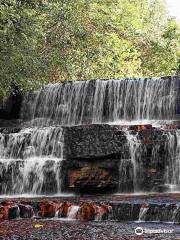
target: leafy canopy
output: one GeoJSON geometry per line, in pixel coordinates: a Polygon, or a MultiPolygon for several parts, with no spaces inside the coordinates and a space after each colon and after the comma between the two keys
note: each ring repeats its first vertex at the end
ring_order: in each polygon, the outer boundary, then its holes
{"type": "Polygon", "coordinates": [[[54,82],[67,80],[101,78],[133,77],[148,76],[174,75],[180,73],[180,26],[175,18],[168,18],[165,3],[161,0],[75,0],[44,1],[42,0],[0,0],[0,96],[6,94],[12,81],[16,82],[24,89],[30,89],[49,82],[54,82]]]}

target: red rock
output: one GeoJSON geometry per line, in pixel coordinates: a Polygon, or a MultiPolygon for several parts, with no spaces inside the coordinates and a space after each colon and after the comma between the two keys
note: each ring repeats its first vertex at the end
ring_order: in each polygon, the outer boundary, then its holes
{"type": "Polygon", "coordinates": [[[166,125],[165,124],[164,129],[177,129],[179,127],[175,124],[168,124],[170,125],[166,125]]]}
{"type": "Polygon", "coordinates": [[[55,203],[56,202],[49,201],[47,202],[43,201],[39,203],[40,210],[39,212],[39,216],[44,217],[54,217],[59,207],[59,204],[55,203]]]}
{"type": "Polygon", "coordinates": [[[9,208],[6,206],[1,206],[0,209],[0,220],[7,220],[8,218],[8,214],[9,208]]]}
{"type": "Polygon", "coordinates": [[[108,205],[103,204],[99,206],[97,206],[96,211],[96,215],[95,219],[98,220],[103,220],[107,218],[108,214],[110,211],[110,206],[108,205]]]}
{"type": "Polygon", "coordinates": [[[3,201],[2,203],[1,201],[0,210],[0,219],[2,220],[13,219],[19,217],[19,209],[18,205],[14,204],[13,202],[7,201],[3,201]]]}
{"type": "Polygon", "coordinates": [[[79,220],[94,220],[95,216],[96,209],[96,205],[93,203],[83,203],[84,204],[81,204],[79,212],[78,210],[77,219],[79,220]]]}
{"type": "Polygon", "coordinates": [[[61,204],[57,210],[59,211],[59,214],[57,214],[61,217],[62,217],[66,218],[68,213],[69,208],[73,205],[73,204],[69,202],[65,202],[61,204]]]}
{"type": "Polygon", "coordinates": [[[140,207],[143,208],[149,208],[149,204],[144,204],[140,207]]]}

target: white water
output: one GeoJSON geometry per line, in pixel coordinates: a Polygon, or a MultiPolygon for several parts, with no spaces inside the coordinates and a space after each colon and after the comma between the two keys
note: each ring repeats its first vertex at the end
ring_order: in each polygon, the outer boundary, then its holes
{"type": "Polygon", "coordinates": [[[51,194],[61,194],[61,164],[63,157],[63,133],[61,127],[48,127],[46,128],[33,128],[23,129],[17,133],[6,134],[2,133],[0,135],[0,166],[1,194],[11,195],[26,194],[30,194],[34,195],[46,193],[51,194]]]}
{"type": "Polygon", "coordinates": [[[168,152],[168,163],[166,167],[166,184],[168,184],[171,188],[171,189],[176,191],[179,190],[180,190],[180,131],[179,129],[174,132],[168,132],[167,134],[168,140],[167,144],[168,152]]]}
{"type": "Polygon", "coordinates": [[[149,207],[145,206],[146,207],[142,206],[140,209],[138,222],[139,221],[145,221],[146,214],[149,209],[149,207]]]}
{"type": "Polygon", "coordinates": [[[141,144],[138,140],[137,135],[134,135],[132,134],[128,131],[126,131],[126,135],[129,146],[131,161],[131,162],[133,166],[133,179],[134,191],[138,191],[137,180],[137,175],[138,167],[139,167],[137,163],[137,155],[139,151],[139,148],[141,144]]]}
{"type": "Polygon", "coordinates": [[[109,122],[116,122],[120,120],[124,120],[128,121],[145,119],[150,120],[155,119],[159,120],[166,119],[172,119],[175,112],[176,104],[176,96],[177,82],[172,79],[150,78],[148,79],[122,79],[114,80],[78,81],[68,82],[65,84],[51,84],[41,89],[36,95],[29,94],[25,97],[22,110],[22,118],[29,120],[33,120],[32,124],[39,125],[53,124],[70,125],[109,122]]]}
{"type": "Polygon", "coordinates": [[[76,206],[72,206],[68,209],[67,218],[68,219],[76,219],[77,214],[80,207],[75,205],[76,206]]]}
{"type": "Polygon", "coordinates": [[[142,192],[142,181],[146,181],[146,176],[148,173],[144,165],[148,165],[148,169],[151,168],[156,170],[157,179],[161,180],[164,186],[168,192],[176,192],[180,191],[180,130],[178,129],[168,130],[161,127],[161,135],[156,139],[154,143],[150,139],[150,143],[144,143],[140,137],[139,132],[130,130],[125,127],[123,129],[125,133],[127,140],[128,154],[122,155],[119,166],[119,194],[124,187],[125,192],[131,191],[130,192],[134,191],[135,193],[142,192]],[[163,164],[165,167],[165,175],[158,176],[159,167],[158,164],[163,164]],[[128,182],[131,180],[133,184],[133,189],[128,189],[128,182]],[[151,143],[151,150],[149,153],[148,147],[151,143]],[[164,159],[160,159],[162,156],[162,150],[164,155],[164,159]]]}
{"type": "Polygon", "coordinates": [[[61,159],[53,159],[48,157],[44,158],[33,157],[28,159],[20,160],[22,159],[1,159],[0,161],[1,167],[0,171],[1,185],[2,193],[10,195],[11,194],[30,194],[34,195],[37,194],[41,194],[44,192],[61,193],[61,159]]]}
{"type": "Polygon", "coordinates": [[[19,158],[23,159],[36,156],[53,156],[57,157],[62,158],[63,154],[63,137],[62,128],[60,127],[48,127],[44,128],[26,128],[17,133],[6,134],[0,133],[0,158],[19,158]]]}
{"type": "Polygon", "coordinates": [[[163,128],[164,125],[173,124],[174,122],[174,120],[154,120],[143,119],[139,120],[131,120],[133,121],[121,120],[107,123],[110,125],[118,125],[126,127],[125,126],[147,125],[151,125],[152,127],[159,128],[163,128]]]}
{"type": "MultiPolygon", "coordinates": [[[[28,93],[24,99],[21,114],[22,119],[29,121],[33,127],[23,129],[19,132],[10,134],[0,133],[0,192],[5,195],[20,194],[36,195],[51,192],[51,194],[61,194],[61,178],[62,180],[61,164],[63,157],[63,131],[60,125],[71,125],[101,123],[105,122],[114,125],[128,125],[151,124],[156,127],[161,127],[162,124],[171,123],[176,111],[177,93],[177,82],[172,78],[125,79],[113,80],[80,81],[68,82],[64,84],[51,84],[34,93],[28,93]]],[[[147,150],[133,133],[125,129],[129,156],[122,157],[119,168],[120,176],[125,181],[129,179],[133,181],[133,187],[135,192],[142,191],[139,186],[139,179],[143,178],[142,173],[143,168],[142,159],[142,154],[147,150]]],[[[166,169],[165,184],[178,191],[180,187],[180,133],[178,129],[175,134],[166,132],[168,154],[166,162],[166,169]]],[[[151,160],[154,161],[159,158],[158,147],[153,146],[151,160]]]]}

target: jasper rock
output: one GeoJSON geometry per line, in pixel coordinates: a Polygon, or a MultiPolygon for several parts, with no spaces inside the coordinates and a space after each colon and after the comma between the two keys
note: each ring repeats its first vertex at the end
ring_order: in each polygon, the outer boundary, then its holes
{"type": "Polygon", "coordinates": [[[58,209],[58,217],[66,218],[67,217],[69,208],[73,205],[73,204],[69,202],[66,202],[62,203],[58,209]]]}
{"type": "Polygon", "coordinates": [[[80,220],[86,221],[90,220],[94,220],[95,218],[96,213],[96,209],[97,207],[95,203],[82,203],[80,206],[77,216],[77,219],[80,220]]]}
{"type": "Polygon", "coordinates": [[[96,208],[96,215],[95,220],[100,220],[98,221],[107,220],[110,216],[111,213],[112,215],[112,207],[108,205],[102,204],[101,205],[97,205],[96,208]]]}
{"type": "Polygon", "coordinates": [[[47,217],[51,218],[55,216],[57,209],[58,211],[59,206],[60,205],[56,203],[51,201],[43,201],[39,203],[39,207],[40,209],[39,213],[38,213],[40,217],[45,217],[49,218],[47,217]]]}
{"type": "Polygon", "coordinates": [[[20,215],[19,207],[18,205],[11,202],[5,201],[3,202],[1,202],[0,209],[0,219],[5,220],[10,219],[14,219],[19,217],[20,215]]]}
{"type": "Polygon", "coordinates": [[[87,168],[82,168],[80,172],[80,175],[75,178],[74,183],[75,188],[76,188],[82,191],[82,190],[84,191],[88,190],[90,193],[90,189],[95,190],[96,188],[99,189],[103,190],[104,189],[109,190],[114,188],[117,187],[118,183],[119,182],[114,180],[112,175],[111,177],[108,172],[98,168],[94,169],[93,169],[89,167],[85,167],[87,168]]]}
{"type": "Polygon", "coordinates": [[[22,203],[18,205],[20,210],[20,217],[23,218],[33,218],[31,217],[35,216],[35,214],[32,206],[26,204],[22,204],[22,203]]]}
{"type": "Polygon", "coordinates": [[[6,206],[0,206],[0,220],[7,220],[9,216],[9,208],[6,206]]]}
{"type": "Polygon", "coordinates": [[[64,164],[64,171],[67,172],[67,178],[64,184],[66,189],[83,192],[93,193],[94,192],[112,191],[117,190],[118,186],[118,161],[116,160],[108,160],[90,161],[92,162],[85,161],[76,160],[72,161],[65,161],[64,164]]]}

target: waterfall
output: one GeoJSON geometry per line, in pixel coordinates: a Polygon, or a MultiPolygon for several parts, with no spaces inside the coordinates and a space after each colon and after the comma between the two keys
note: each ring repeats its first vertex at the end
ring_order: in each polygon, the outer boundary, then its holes
{"type": "MultiPolygon", "coordinates": [[[[63,154],[64,142],[64,129],[70,126],[108,123],[110,125],[123,123],[123,129],[127,141],[122,143],[125,149],[121,154],[119,161],[119,192],[135,192],[144,191],[144,182],[152,186],[155,180],[158,181],[161,179],[164,185],[171,186],[174,190],[179,190],[180,186],[180,130],[168,131],[164,129],[160,129],[166,142],[164,146],[154,135],[149,145],[145,141],[139,130],[135,131],[128,129],[128,125],[135,121],[138,123],[143,122],[165,121],[172,120],[177,112],[178,96],[179,87],[175,77],[163,78],[125,79],[107,80],[69,81],[64,83],[50,84],[41,88],[39,91],[31,92],[24,95],[21,111],[21,118],[23,123],[20,130],[16,129],[12,131],[0,129],[0,194],[6,194],[10,195],[15,194],[57,194],[61,193],[63,176],[62,167],[63,159],[67,155],[63,154]],[[160,159],[161,152],[164,152],[164,159],[160,159]],[[166,169],[162,168],[162,161],[165,165],[166,169]]],[[[77,209],[73,208],[69,215],[72,216],[77,209]]]]}
{"type": "Polygon", "coordinates": [[[74,206],[69,207],[67,215],[68,220],[69,219],[76,219],[76,216],[80,207],[78,206],[72,205],[74,206]]]}
{"type": "Polygon", "coordinates": [[[150,206],[147,204],[143,204],[140,209],[139,216],[139,217],[138,221],[145,221],[146,214],[149,209],[150,206]]]}
{"type": "Polygon", "coordinates": [[[163,127],[160,129],[158,128],[154,130],[154,134],[152,135],[150,140],[146,139],[146,134],[144,131],[144,137],[140,131],[134,131],[124,128],[125,135],[127,140],[127,147],[128,153],[122,154],[119,165],[119,192],[142,192],[145,184],[150,186],[150,184],[154,187],[154,191],[157,191],[156,186],[157,182],[168,191],[180,191],[180,129],[164,129],[163,127]]]}
{"type": "Polygon", "coordinates": [[[53,156],[57,157],[62,158],[63,154],[62,152],[63,150],[63,143],[62,128],[60,127],[48,127],[44,128],[26,128],[21,130],[20,132],[7,134],[5,133],[0,133],[0,157],[3,158],[21,158],[23,159],[28,157],[39,156],[39,157],[44,156],[53,156]]]}
{"type": "Polygon", "coordinates": [[[46,193],[53,194],[57,193],[61,193],[61,162],[59,159],[35,158],[31,158],[25,160],[3,159],[0,161],[1,169],[0,174],[1,184],[0,188],[1,194],[13,195],[24,194],[30,194],[34,195],[46,193]]]}
{"type": "Polygon", "coordinates": [[[61,127],[49,127],[47,128],[40,128],[22,129],[20,132],[7,134],[1,133],[0,136],[0,178],[1,182],[0,187],[0,193],[3,194],[25,194],[23,193],[32,194],[36,194],[51,193],[49,194],[61,193],[61,164],[63,157],[63,132],[61,127]]]}
{"type": "Polygon", "coordinates": [[[131,161],[133,168],[133,183],[134,191],[135,191],[139,190],[136,188],[138,188],[137,183],[137,174],[138,168],[137,164],[138,164],[137,158],[137,154],[140,150],[139,147],[140,149],[140,144],[141,144],[138,140],[137,135],[135,135],[131,133],[129,132],[131,131],[125,131],[126,133],[126,135],[129,146],[130,155],[131,161]]]}
{"type": "Polygon", "coordinates": [[[170,78],[146,78],[144,79],[131,79],[105,80],[74,81],[65,83],[49,84],[36,93],[30,93],[25,96],[22,109],[22,118],[28,120],[32,120],[32,124],[39,125],[59,124],[60,125],[72,125],[96,123],[111,122],[115,122],[120,120],[124,120],[128,121],[132,120],[149,119],[149,120],[156,119],[172,119],[176,109],[177,89],[177,82],[170,78]]]}
{"type": "Polygon", "coordinates": [[[174,131],[172,131],[167,133],[167,137],[168,139],[167,144],[168,154],[166,166],[166,184],[170,186],[171,189],[176,191],[179,190],[180,190],[180,130],[178,129],[174,131]]]}

